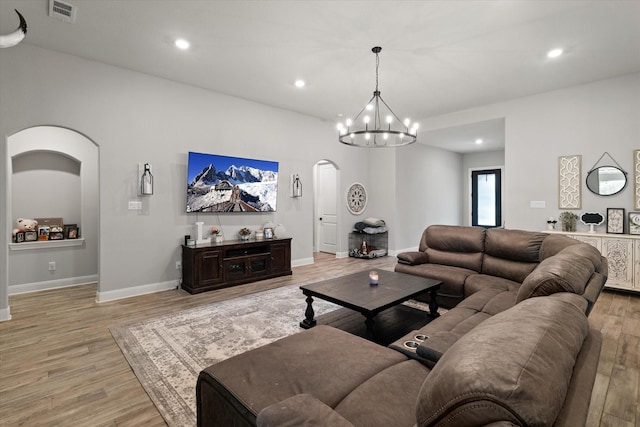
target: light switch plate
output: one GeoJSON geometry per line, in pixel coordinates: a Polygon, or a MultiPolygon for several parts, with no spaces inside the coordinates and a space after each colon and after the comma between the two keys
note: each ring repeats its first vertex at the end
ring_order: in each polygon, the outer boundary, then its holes
{"type": "Polygon", "coordinates": [[[131,210],[142,210],[142,202],[140,201],[129,201],[128,204],[128,209],[131,210]]]}
{"type": "Polygon", "coordinates": [[[546,206],[546,202],[544,201],[530,201],[530,206],[531,208],[535,208],[544,209],[546,206]]]}

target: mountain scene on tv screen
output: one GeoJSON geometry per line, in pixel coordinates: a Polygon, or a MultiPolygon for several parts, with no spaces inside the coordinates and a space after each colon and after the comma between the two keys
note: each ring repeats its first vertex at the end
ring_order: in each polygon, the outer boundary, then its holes
{"type": "Polygon", "coordinates": [[[226,171],[218,171],[213,164],[209,164],[187,184],[187,212],[267,212],[276,210],[277,190],[277,172],[257,169],[249,166],[230,166],[226,171]]]}

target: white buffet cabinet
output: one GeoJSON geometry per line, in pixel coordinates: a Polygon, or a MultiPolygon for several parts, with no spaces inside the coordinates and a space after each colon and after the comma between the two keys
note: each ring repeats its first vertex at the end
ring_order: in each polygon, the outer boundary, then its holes
{"type": "Polygon", "coordinates": [[[608,261],[608,278],[605,285],[606,288],[625,290],[640,293],[640,235],[610,234],[581,232],[544,231],[548,233],[563,234],[580,241],[590,244],[598,249],[608,261]]]}

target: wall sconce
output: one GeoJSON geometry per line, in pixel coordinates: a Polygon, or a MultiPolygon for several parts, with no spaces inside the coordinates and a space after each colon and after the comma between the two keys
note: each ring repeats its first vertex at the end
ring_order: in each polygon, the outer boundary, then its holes
{"type": "Polygon", "coordinates": [[[298,174],[292,174],[291,177],[291,197],[295,198],[302,197],[302,185],[298,174]]]}
{"type": "Polygon", "coordinates": [[[141,177],[140,182],[140,195],[153,195],[153,176],[151,172],[151,166],[148,162],[143,165],[139,164],[139,173],[141,177]]]}

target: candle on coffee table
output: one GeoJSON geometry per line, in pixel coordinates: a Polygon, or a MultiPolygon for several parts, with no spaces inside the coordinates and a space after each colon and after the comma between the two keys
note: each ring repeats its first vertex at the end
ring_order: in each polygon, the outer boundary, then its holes
{"type": "Polygon", "coordinates": [[[371,271],[369,274],[369,280],[371,285],[377,285],[379,280],[378,273],[377,271],[371,271]]]}

